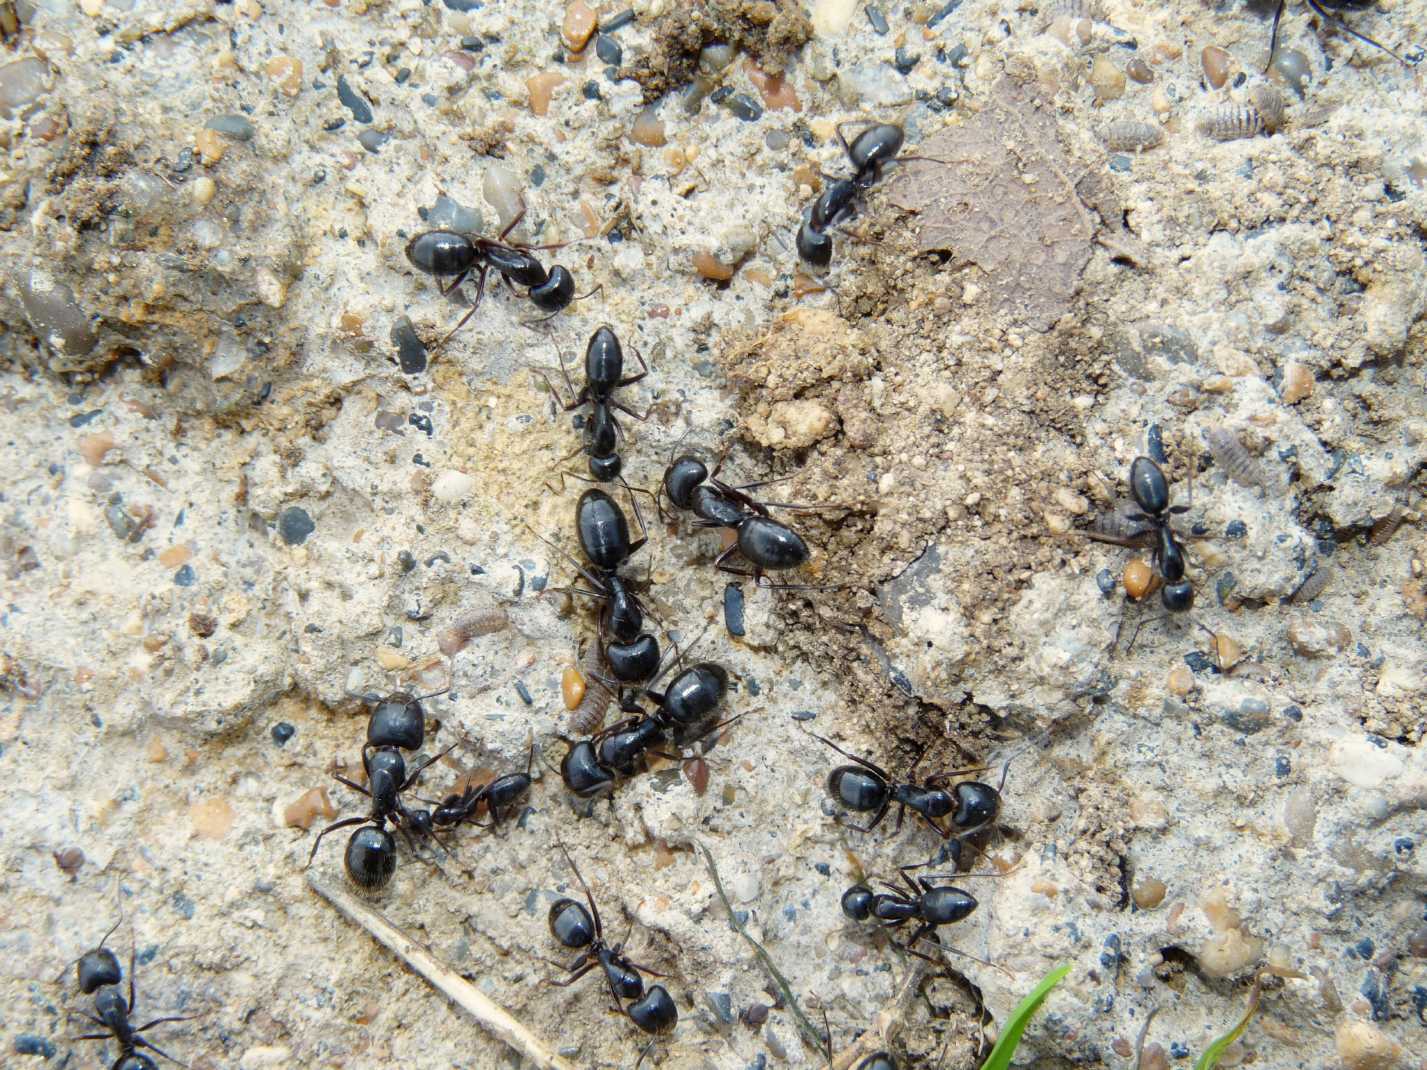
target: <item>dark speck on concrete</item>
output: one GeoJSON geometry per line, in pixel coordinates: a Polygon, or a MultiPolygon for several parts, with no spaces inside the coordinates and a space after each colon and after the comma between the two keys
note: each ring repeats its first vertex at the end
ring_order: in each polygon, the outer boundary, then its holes
{"type": "Polygon", "coordinates": [[[726,627],[730,635],[740,637],[745,635],[744,612],[744,598],[741,588],[736,584],[731,583],[725,586],[723,603],[726,627]]]}
{"type": "Polygon", "coordinates": [[[339,76],[337,84],[338,95],[341,103],[347,107],[356,121],[365,124],[371,123],[374,116],[370,105],[348,82],[344,76],[339,76]]]}
{"type": "Polygon", "coordinates": [[[1174,1058],[1178,1059],[1187,1058],[1190,1054],[1188,1046],[1182,1042],[1175,1041],[1170,1043],[1170,1055],[1174,1058]]]}
{"type": "Polygon", "coordinates": [[[800,710],[792,713],[792,718],[797,721],[809,721],[816,718],[816,712],[811,710],[800,710]]]}
{"type": "Polygon", "coordinates": [[[253,123],[244,116],[232,114],[226,114],[212,118],[205,123],[205,127],[232,139],[245,142],[249,141],[255,136],[256,128],[253,123]]]}
{"type": "Polygon", "coordinates": [[[1218,669],[1214,659],[1199,651],[1192,651],[1184,655],[1184,660],[1187,666],[1196,674],[1202,674],[1206,672],[1218,673],[1218,669]]]}
{"type": "Polygon", "coordinates": [[[523,681],[517,679],[515,682],[515,687],[519,696],[527,706],[533,705],[533,699],[531,695],[523,681]]]}
{"type": "Polygon", "coordinates": [[[481,9],[484,4],[484,0],[443,0],[444,6],[450,10],[461,12],[467,12],[481,9]]]}
{"type": "Polygon", "coordinates": [[[537,187],[542,186],[546,178],[546,172],[542,165],[536,164],[531,169],[529,175],[532,186],[537,187]]]}
{"type": "Polygon", "coordinates": [[[601,33],[595,40],[595,50],[598,58],[601,62],[618,67],[622,62],[623,54],[622,49],[617,41],[605,33],[601,33]]]}
{"type": "Polygon", "coordinates": [[[733,1020],[731,996],[728,992],[722,991],[708,992],[708,1003],[723,1024],[730,1024],[733,1020]]]}
{"type": "Polygon", "coordinates": [[[1301,709],[1295,705],[1290,705],[1283,710],[1283,713],[1286,718],[1296,723],[1303,721],[1303,715],[1301,709]]]}
{"type": "Polygon", "coordinates": [[[190,587],[196,582],[196,575],[194,570],[191,565],[185,564],[178,569],[174,575],[174,583],[181,587],[190,587]]]}
{"type": "Polygon", "coordinates": [[[1411,854],[1415,848],[1414,841],[1408,837],[1397,837],[1393,843],[1394,853],[1400,856],[1411,854]]]}
{"type": "Polygon", "coordinates": [[[69,425],[73,428],[79,428],[87,425],[98,416],[103,413],[104,409],[93,409],[86,412],[77,414],[69,418],[69,425]]]}
{"type": "Polygon", "coordinates": [[[391,134],[374,130],[364,130],[358,134],[357,140],[368,153],[377,154],[383,144],[390,140],[391,134]]]}
{"type": "Polygon", "coordinates": [[[287,722],[279,722],[271,728],[271,735],[275,743],[280,746],[284,745],[295,733],[295,727],[287,722]]]}
{"type": "Polygon", "coordinates": [[[1133,167],[1133,162],[1129,156],[1122,154],[1114,154],[1109,159],[1109,169],[1118,173],[1127,173],[1132,171],[1133,167]]]}
{"type": "Polygon", "coordinates": [[[582,93],[585,98],[589,100],[598,100],[602,99],[601,91],[598,82],[591,80],[583,84],[582,93]]]}
{"type": "Polygon", "coordinates": [[[826,863],[816,863],[814,867],[819,874],[823,876],[830,876],[830,866],[826,863]]]}
{"type": "Polygon", "coordinates": [[[602,33],[608,33],[621,28],[635,20],[635,12],[631,9],[626,8],[601,21],[599,28],[602,33]]]}
{"type": "Polygon", "coordinates": [[[408,317],[402,316],[395,321],[391,330],[391,339],[397,348],[398,361],[403,373],[410,375],[420,374],[426,370],[428,359],[427,349],[421,341],[408,317]]]}
{"type": "Polygon", "coordinates": [[[1096,580],[1098,586],[1103,595],[1108,597],[1114,593],[1117,587],[1117,582],[1113,573],[1108,568],[1104,568],[1097,573],[1096,580]]]}
{"type": "Polygon", "coordinates": [[[1275,760],[1275,774],[1280,777],[1285,777],[1291,774],[1291,760],[1285,755],[1278,755],[1275,760]]]}
{"type": "Polygon", "coordinates": [[[315,524],[309,515],[302,507],[291,506],[280,513],[278,525],[280,536],[289,545],[301,545],[315,530],[315,524]]]}
{"type": "Polygon", "coordinates": [[[870,24],[876,33],[880,35],[886,35],[889,31],[889,26],[884,14],[876,4],[868,4],[864,10],[870,24]]]}
{"type": "Polygon", "coordinates": [[[1241,520],[1234,520],[1227,524],[1225,530],[1225,537],[1229,539],[1242,539],[1246,537],[1247,530],[1246,523],[1241,520]]]}
{"type": "Polygon", "coordinates": [[[1229,596],[1237,584],[1237,580],[1233,573],[1227,571],[1217,579],[1215,584],[1216,596],[1220,605],[1226,605],[1229,596]]]}
{"type": "Polygon", "coordinates": [[[37,1055],[48,1059],[54,1057],[57,1048],[47,1039],[33,1034],[18,1034],[14,1042],[14,1050],[17,1054],[26,1055],[37,1055]]]}
{"type": "Polygon", "coordinates": [[[943,20],[957,9],[961,4],[962,0],[950,0],[929,18],[926,24],[928,28],[934,28],[943,20]]]}
{"type": "Polygon", "coordinates": [[[905,76],[910,74],[920,61],[920,54],[910,52],[904,47],[899,47],[896,51],[894,58],[894,65],[898,72],[905,76]]]}
{"type": "Polygon", "coordinates": [[[745,94],[739,93],[729,98],[727,104],[728,110],[739,119],[746,122],[756,121],[762,117],[763,111],[762,107],[745,94]]]}
{"type": "Polygon", "coordinates": [[[186,920],[191,920],[195,912],[195,905],[193,900],[180,892],[175,892],[171,898],[171,903],[176,912],[186,920]]]}

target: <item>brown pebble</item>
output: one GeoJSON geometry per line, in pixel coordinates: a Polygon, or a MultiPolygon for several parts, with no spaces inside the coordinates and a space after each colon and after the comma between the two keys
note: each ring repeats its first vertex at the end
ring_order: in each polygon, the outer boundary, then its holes
{"type": "Polygon", "coordinates": [[[1335,1034],[1335,1042],[1338,1055],[1346,1070],[1390,1070],[1400,1064],[1404,1053],[1400,1044],[1369,1022],[1347,1018],[1340,1023],[1335,1034]]]}
{"type": "Polygon", "coordinates": [[[666,143],[666,136],[663,122],[659,119],[655,108],[651,105],[640,112],[630,130],[630,139],[638,144],[650,147],[663,147],[666,143]]]}
{"type": "Polygon", "coordinates": [[[302,83],[303,67],[301,60],[290,56],[281,55],[270,59],[266,65],[266,73],[282,93],[290,97],[295,97],[300,91],[302,83]]]}
{"type": "Polygon", "coordinates": [[[311,827],[318,817],[330,819],[336,817],[337,811],[329,799],[325,788],[318,787],[310,789],[284,808],[284,822],[286,826],[307,829],[311,827]]]}
{"type": "Polygon", "coordinates": [[[701,796],[705,794],[709,783],[709,768],[706,761],[702,758],[694,758],[683,762],[683,771],[685,776],[689,781],[696,795],[701,796]]]}
{"type": "Polygon", "coordinates": [[[1136,882],[1132,889],[1132,896],[1136,905],[1141,909],[1148,910],[1158,907],[1164,900],[1167,889],[1165,883],[1157,878],[1147,877],[1136,882]]]}
{"type": "Polygon", "coordinates": [[[190,807],[190,819],[194,834],[207,839],[222,839],[228,832],[236,820],[236,812],[224,797],[215,797],[197,802],[190,807]]]}
{"type": "Polygon", "coordinates": [[[797,112],[802,112],[802,103],[784,77],[765,74],[749,58],[745,63],[745,69],[750,80],[760,93],[768,110],[788,109],[797,112]]]}
{"type": "Polygon", "coordinates": [[[452,49],[443,51],[441,57],[468,72],[473,71],[476,66],[475,58],[463,50],[452,49]]]}
{"type": "Polygon", "coordinates": [[[75,875],[82,866],[85,860],[84,852],[77,847],[71,846],[52,853],[56,864],[63,872],[71,877],[75,875]]]}
{"type": "Polygon", "coordinates": [[[217,131],[205,127],[200,129],[195,138],[195,148],[203,164],[209,166],[216,164],[223,158],[230,145],[229,141],[217,131]]]}
{"type": "Polygon", "coordinates": [[[582,0],[576,0],[566,10],[562,26],[562,39],[567,48],[574,52],[580,52],[586,47],[595,30],[597,21],[595,12],[582,0]]]}
{"type": "Polygon", "coordinates": [[[1427,924],[1419,925],[1407,938],[1407,952],[1414,957],[1427,959],[1427,924]]]}
{"type": "Polygon", "coordinates": [[[1315,382],[1313,374],[1308,367],[1297,361],[1288,361],[1283,368],[1281,395],[1285,404],[1294,404],[1308,397],[1313,393],[1315,382]]]}
{"type": "Polygon", "coordinates": [[[1159,1043],[1150,1043],[1143,1047],[1139,1070],[1170,1070],[1170,1061],[1165,1050],[1159,1043]]]}
{"type": "Polygon", "coordinates": [[[657,870],[665,868],[673,864],[675,857],[664,840],[655,840],[654,847],[654,859],[653,868],[657,870]]]}
{"type": "Polygon", "coordinates": [[[1132,1056],[1133,1052],[1133,1048],[1129,1041],[1122,1037],[1115,1037],[1111,1044],[1111,1047],[1115,1054],[1122,1058],[1128,1058],[1132,1056]]]}
{"type": "Polygon", "coordinates": [[[215,617],[206,614],[194,613],[190,615],[188,623],[191,631],[200,638],[207,638],[214,634],[218,625],[215,617]]]}
{"type": "Polygon", "coordinates": [[[159,564],[168,569],[177,569],[192,559],[193,553],[192,547],[187,544],[180,544],[169,547],[158,555],[159,564]]]}
{"type": "Polygon", "coordinates": [[[768,1019],[770,1007],[756,1001],[741,1012],[740,1017],[744,1024],[752,1028],[758,1028],[768,1019]]]}
{"type": "Polygon", "coordinates": [[[1154,73],[1148,64],[1140,57],[1135,57],[1129,61],[1126,67],[1126,73],[1134,81],[1141,84],[1151,84],[1154,80],[1154,73]]]}
{"type": "Polygon", "coordinates": [[[561,684],[562,696],[567,710],[573,710],[577,708],[584,697],[587,687],[584,678],[576,667],[570,666],[563,671],[561,684]]]}
{"type": "Polygon", "coordinates": [[[1167,680],[1167,688],[1171,694],[1181,698],[1189,694],[1194,688],[1195,684],[1192,672],[1185,665],[1179,665],[1170,671],[1167,680]]]}
{"type": "Polygon", "coordinates": [[[565,80],[563,75],[558,72],[544,72],[531,76],[526,81],[530,99],[529,104],[532,115],[543,116],[548,114],[550,102],[555,88],[565,80]]]}
{"type": "Polygon", "coordinates": [[[1231,54],[1221,47],[1211,45],[1204,48],[1201,54],[1201,64],[1206,79],[1212,88],[1219,89],[1227,82],[1234,62],[1231,54]]]}
{"type": "Polygon", "coordinates": [[[155,737],[150,739],[146,748],[146,758],[151,763],[157,764],[166,761],[168,754],[165,746],[161,740],[155,737]]]}
{"type": "Polygon", "coordinates": [[[1123,575],[1123,583],[1126,594],[1133,600],[1138,601],[1151,591],[1155,579],[1153,571],[1148,563],[1138,558],[1133,558],[1126,564],[1123,575]]]}
{"type": "Polygon", "coordinates": [[[1095,58],[1089,77],[1089,82],[1096,92],[1096,103],[1102,103],[1120,98],[1124,93],[1126,85],[1126,75],[1107,57],[1102,55],[1095,58]]]}
{"type": "Polygon", "coordinates": [[[693,255],[693,266],[700,276],[709,280],[722,282],[730,280],[735,272],[735,268],[724,263],[712,254],[706,251],[701,251],[693,255]]]}
{"type": "Polygon", "coordinates": [[[115,443],[112,433],[107,430],[81,436],[78,447],[79,451],[87,463],[96,467],[102,464],[107,453],[114,447],[115,443]]]}
{"type": "Polygon", "coordinates": [[[1223,633],[1215,633],[1214,640],[1214,649],[1220,671],[1227,671],[1239,663],[1243,658],[1243,648],[1233,637],[1223,633]]]}

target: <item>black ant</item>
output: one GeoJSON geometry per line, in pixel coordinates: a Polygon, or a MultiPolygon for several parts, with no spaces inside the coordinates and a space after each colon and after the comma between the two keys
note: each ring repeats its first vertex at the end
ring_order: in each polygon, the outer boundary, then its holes
{"type": "MultiPolygon", "coordinates": [[[[1406,59],[1389,47],[1353,29],[1339,16],[1327,9],[1334,8],[1345,10],[1362,10],[1375,6],[1376,0],[1305,0],[1308,6],[1321,17],[1335,24],[1352,37],[1384,52],[1405,65],[1411,66],[1406,59]]],[[[1280,23],[1288,0],[1279,0],[1273,18],[1269,56],[1265,66],[1265,72],[1271,67],[1277,51],[1280,23]]]]}
{"type": "Polygon", "coordinates": [[[657,983],[645,989],[642,973],[657,977],[665,976],[632,961],[623,954],[624,941],[612,946],[605,941],[600,915],[590,890],[562,842],[560,849],[584,892],[588,908],[571,898],[560,898],[551,905],[548,922],[551,933],[560,944],[571,949],[580,949],[581,953],[568,968],[568,976],[563,980],[548,980],[550,984],[562,987],[572,985],[596,967],[602,969],[617,1013],[623,1014],[645,1033],[657,1035],[670,1032],[677,1023],[677,1007],[665,988],[657,983]],[[626,1007],[621,1000],[631,1000],[626,1007]]]}
{"type": "Polygon", "coordinates": [[[584,491],[576,507],[577,532],[589,569],[570,559],[589,587],[550,588],[595,599],[603,603],[599,626],[601,647],[612,676],[621,683],[635,683],[649,679],[657,672],[661,657],[657,640],[644,630],[644,609],[641,600],[618,570],[647,542],[647,533],[631,492],[631,500],[640,528],[640,537],[632,540],[626,516],[612,497],[600,489],[584,491]]]}
{"type": "Polygon", "coordinates": [[[420,750],[424,742],[425,714],[421,702],[445,693],[450,688],[417,697],[406,691],[398,691],[376,700],[369,718],[365,751],[386,747],[395,747],[410,751],[420,750]]]}
{"type": "Polygon", "coordinates": [[[576,298],[574,279],[569,270],[557,264],[547,271],[532,252],[561,248],[564,243],[534,246],[505,242],[508,236],[524,218],[526,211],[524,204],[495,240],[442,229],[423,232],[410,240],[405,248],[407,258],[419,271],[438,277],[450,277],[452,281],[438,288],[445,295],[460,286],[473,272],[477,273],[477,291],[471,307],[442,341],[446,341],[475,314],[482,300],[489,271],[495,270],[512,289],[518,285],[528,287],[527,296],[535,306],[553,316],[576,300],[587,298],[600,290],[600,286],[576,298]]]}
{"type": "Polygon", "coordinates": [[[447,795],[430,815],[431,825],[437,828],[452,828],[465,821],[493,831],[499,827],[504,815],[527,794],[532,783],[530,772],[533,764],[534,746],[532,742],[524,772],[506,773],[478,787],[468,787],[460,793],[447,795]],[[483,824],[475,819],[474,815],[483,802],[486,806],[490,823],[483,824]]]}
{"type": "MultiPolygon", "coordinates": [[[[645,687],[621,701],[621,711],[635,715],[604,729],[589,739],[572,742],[561,765],[562,781],[579,798],[594,798],[612,790],[618,777],[635,775],[646,753],[660,753],[652,749],[673,735],[678,740],[689,730],[701,725],[723,699],[728,685],[727,671],[715,663],[702,662],[682,671],[661,693],[645,687]],[[646,695],[658,705],[652,713],[646,711],[636,699],[646,695]]],[[[710,727],[697,734],[700,739],[732,723],[733,718],[710,727]]]]}
{"type": "Polygon", "coordinates": [[[816,589],[804,585],[765,583],[764,571],[783,571],[798,567],[810,559],[809,546],[795,530],[771,517],[769,508],[810,509],[816,507],[757,501],[745,492],[768,483],[757,483],[733,486],[717,478],[724,461],[719,461],[711,473],[700,458],[684,454],[671,462],[663,476],[662,491],[676,508],[690,511],[699,518],[696,526],[702,528],[728,528],[737,535],[736,542],[717,557],[713,564],[721,571],[735,575],[753,577],[756,585],[775,589],[798,590],[816,589]],[[725,562],[736,551],[752,564],[752,569],[731,566],[725,562]]]}
{"type": "Polygon", "coordinates": [[[157,1064],[148,1056],[136,1049],[145,1048],[172,1062],[178,1061],[140,1035],[156,1025],[189,1020],[196,1016],[171,1016],[155,1019],[141,1026],[134,1027],[129,1020],[136,1007],[135,980],[136,952],[131,952],[128,999],[124,998],[120,988],[123,976],[118,959],[104,944],[118,926],[117,921],[96,948],[84,953],[77,961],[77,981],[82,994],[95,996],[94,1003],[95,1014],[82,1012],[84,1017],[107,1031],[77,1036],[75,1040],[115,1040],[120,1048],[120,1056],[110,1065],[110,1070],[156,1070],[157,1064]]]}
{"type": "Polygon", "coordinates": [[[1142,512],[1129,514],[1124,518],[1128,523],[1145,525],[1127,533],[1106,532],[1087,529],[1081,532],[1087,538],[1117,545],[1134,547],[1153,546],[1152,565],[1163,582],[1160,601],[1169,613],[1184,613],[1193,606],[1194,592],[1191,582],[1184,578],[1185,559],[1180,537],[1171,527],[1170,517],[1189,512],[1190,504],[1170,507],[1168,484],[1160,466],[1149,457],[1139,456],[1132,462],[1129,478],[1130,491],[1135,503],[1142,512]]]}
{"type": "Polygon", "coordinates": [[[340,783],[372,799],[372,808],[369,816],[346,818],[327,826],[314,841],[308,860],[309,867],[323,839],[329,832],[359,824],[349,839],[344,857],[344,865],[349,878],[364,889],[375,890],[384,887],[395,873],[397,844],[385,826],[388,821],[403,832],[414,854],[419,854],[411,833],[441,841],[436,835],[431,811],[411,809],[402,802],[401,794],[411,788],[425,769],[454,749],[453,745],[423,762],[408,774],[403,756],[396,747],[381,747],[369,752],[364,748],[363,761],[370,787],[364,787],[339,774],[332,774],[340,783]]]}
{"type": "Polygon", "coordinates": [[[851,218],[862,195],[882,178],[885,168],[900,153],[905,137],[902,127],[885,123],[870,123],[849,143],[843,133],[843,127],[858,124],[844,122],[837,125],[837,134],[855,173],[851,178],[831,180],[805,212],[796,237],[796,249],[801,260],[816,268],[826,268],[831,262],[833,248],[830,228],[851,218]]]}
{"type": "Polygon", "coordinates": [[[963,920],[977,909],[978,901],[969,892],[951,885],[932,882],[953,879],[954,875],[938,874],[918,877],[914,882],[908,871],[914,867],[900,867],[899,872],[911,894],[904,894],[897,885],[881,882],[890,892],[875,892],[865,884],[855,884],[845,891],[840,902],[843,912],[848,918],[861,922],[876,920],[888,927],[897,927],[914,920],[921,923],[903,946],[906,951],[929,962],[936,962],[932,957],[916,949],[916,945],[924,936],[941,945],[936,928],[963,920]]]}
{"type": "MultiPolygon", "coordinates": [[[[961,781],[950,791],[934,786],[962,773],[979,770],[957,770],[930,776],[921,784],[895,781],[885,770],[865,759],[849,753],[827,739],[813,734],[814,738],[856,763],[837,767],[828,775],[827,788],[830,795],[848,809],[857,812],[876,812],[867,827],[847,825],[859,831],[870,832],[881,822],[892,803],[899,806],[896,831],[900,830],[907,809],[911,809],[944,838],[969,835],[994,821],[1000,811],[1000,789],[978,781],[961,781]],[[948,818],[951,827],[947,828],[937,823],[939,818],[948,818]]],[[[925,747],[908,772],[910,777],[925,751],[925,747]]],[[[839,816],[839,824],[848,824],[839,816]]]]}
{"type": "Polygon", "coordinates": [[[641,368],[639,374],[623,376],[624,360],[622,345],[612,328],[603,324],[590,336],[585,355],[585,383],[577,394],[565,364],[563,354],[559,354],[562,374],[573,398],[567,404],[547,378],[545,383],[566,413],[590,403],[592,410],[582,449],[589,455],[588,465],[592,477],[599,482],[612,481],[621,474],[622,461],[617,451],[620,429],[613,410],[617,409],[638,420],[645,420],[648,414],[641,415],[612,397],[614,390],[637,383],[648,375],[649,369],[638,349],[634,351],[641,368]]]}

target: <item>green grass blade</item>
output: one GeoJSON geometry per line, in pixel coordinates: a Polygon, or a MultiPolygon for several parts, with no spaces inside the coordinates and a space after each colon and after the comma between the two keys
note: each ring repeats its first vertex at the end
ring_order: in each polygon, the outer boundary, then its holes
{"type": "Polygon", "coordinates": [[[1031,1019],[1055,986],[1069,973],[1071,966],[1066,964],[1057,968],[1043,978],[1035,988],[1013,1011],[981,1070],[1006,1070],[1031,1019]]]}
{"type": "Polygon", "coordinates": [[[1226,1049],[1240,1037],[1258,1010],[1261,976],[1255,980],[1245,1013],[1236,1025],[1228,1032],[1215,1040],[1195,1063],[1194,1070],[1213,1070],[1226,1049]]]}

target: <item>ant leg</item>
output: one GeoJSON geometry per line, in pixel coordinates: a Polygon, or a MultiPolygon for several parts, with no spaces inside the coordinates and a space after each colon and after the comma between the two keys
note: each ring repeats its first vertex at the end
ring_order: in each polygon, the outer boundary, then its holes
{"type": "Polygon", "coordinates": [[[632,508],[639,526],[639,538],[630,544],[629,553],[631,555],[648,542],[648,532],[634,496],[634,488],[620,476],[620,481],[628,493],[632,508]]]}
{"type": "Polygon", "coordinates": [[[631,349],[639,363],[642,369],[640,373],[626,377],[620,380],[617,386],[622,387],[634,384],[647,376],[650,370],[641,353],[638,349],[631,347],[631,349]]]}
{"type": "Polygon", "coordinates": [[[843,132],[843,127],[859,126],[865,129],[876,125],[875,121],[863,120],[846,120],[836,125],[835,130],[839,140],[850,162],[853,162],[851,147],[843,132]]]}
{"type": "Polygon", "coordinates": [[[352,817],[337,822],[328,826],[320,832],[313,844],[308,861],[307,866],[311,865],[322,839],[329,833],[350,826],[370,823],[371,819],[367,817],[352,817]]]}
{"type": "Polygon", "coordinates": [[[334,773],[333,778],[344,785],[364,795],[370,796],[370,790],[339,774],[334,773]]]}
{"type": "Polygon", "coordinates": [[[504,244],[507,238],[523,220],[527,212],[527,207],[522,197],[519,210],[508,225],[502,230],[498,236],[497,241],[504,244]]]}
{"type": "Polygon", "coordinates": [[[135,1028],[132,1032],[139,1033],[145,1031],[154,1026],[167,1023],[193,1020],[203,1016],[201,1015],[189,1015],[185,1016],[172,1016],[159,1018],[149,1022],[142,1026],[135,1028]]]}
{"type": "Polygon", "coordinates": [[[488,270],[487,265],[482,265],[479,273],[476,297],[471,307],[449,333],[438,342],[438,346],[443,345],[472,318],[479,307],[484,294],[488,270]]]}
{"type": "Polygon", "coordinates": [[[444,750],[429,758],[409,773],[398,791],[404,791],[411,787],[422,772],[429,766],[447,755],[457,747],[459,743],[453,743],[444,750]]]}
{"type": "Polygon", "coordinates": [[[438,292],[443,296],[452,292],[456,289],[466,280],[470,273],[470,268],[454,276],[452,281],[449,284],[443,285],[438,281],[438,292]]]}
{"type": "Polygon", "coordinates": [[[1406,60],[1392,49],[1369,37],[1356,31],[1337,15],[1327,10],[1322,5],[1322,0],[1306,0],[1308,6],[1324,18],[1335,23],[1344,31],[1353,37],[1386,53],[1406,66],[1410,66],[1406,60]]]}
{"type": "Polygon", "coordinates": [[[868,833],[872,832],[883,819],[891,803],[887,803],[882,806],[867,827],[858,826],[847,821],[839,815],[836,820],[839,825],[858,831],[868,833]]]}
{"type": "MultiPolygon", "coordinates": [[[[612,407],[624,413],[637,420],[643,421],[647,420],[653,407],[641,414],[633,410],[623,403],[610,397],[609,403],[612,407]]],[[[644,375],[634,377],[634,381],[644,378],[644,375]]]]}
{"type": "Polygon", "coordinates": [[[596,941],[602,941],[603,931],[601,919],[590,889],[564,844],[557,836],[556,842],[585,894],[595,928],[595,935],[596,941]]]}
{"type": "Polygon", "coordinates": [[[603,291],[603,284],[599,283],[592,289],[584,294],[575,296],[571,299],[571,303],[583,300],[603,291]]]}
{"type": "MultiPolygon", "coordinates": [[[[127,1012],[131,1015],[134,1011],[136,1003],[136,946],[131,946],[131,955],[129,977],[129,994],[127,1006],[127,1012]]],[[[131,929],[131,940],[133,934],[131,929]]]]}
{"type": "Polygon", "coordinates": [[[875,773],[885,781],[890,781],[891,777],[884,769],[868,760],[853,754],[844,750],[828,739],[814,733],[807,733],[838,753],[875,773]]]}
{"type": "Polygon", "coordinates": [[[597,962],[591,961],[570,974],[565,980],[556,980],[549,978],[545,978],[544,983],[556,987],[568,987],[581,979],[597,965],[597,962]]]}
{"type": "Polygon", "coordinates": [[[165,1059],[180,1066],[187,1066],[147,1040],[137,1036],[134,1038],[136,1046],[146,1048],[153,1051],[165,1059]]]}

